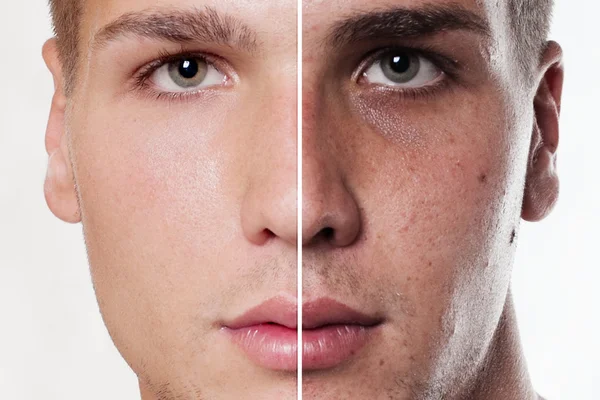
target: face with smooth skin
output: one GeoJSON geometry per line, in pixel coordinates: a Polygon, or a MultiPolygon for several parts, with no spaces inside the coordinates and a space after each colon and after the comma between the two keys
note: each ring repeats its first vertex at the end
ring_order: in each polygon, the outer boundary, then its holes
{"type": "Polygon", "coordinates": [[[45,188],[48,205],[59,218],[71,222],[82,221],[94,285],[103,318],[118,349],[139,378],[143,399],[238,399],[249,393],[259,399],[290,399],[296,397],[296,373],[270,370],[256,365],[222,334],[222,325],[269,298],[285,296],[296,300],[296,228],[297,208],[296,169],[296,9],[294,1],[133,0],[129,1],[89,0],[85,2],[80,41],[81,55],[74,92],[67,100],[62,90],[62,75],[53,40],[44,47],[44,55],[57,85],[46,140],[50,161],[45,188]]]}
{"type": "MultiPolygon", "coordinates": [[[[554,168],[562,76],[559,46],[550,43],[530,82],[520,71],[508,31],[508,20],[501,1],[378,1],[341,0],[328,2],[307,0],[304,5],[303,92],[303,300],[327,296],[381,322],[370,330],[370,341],[352,357],[334,368],[305,371],[303,381],[305,399],[489,399],[504,398],[483,382],[479,367],[493,365],[500,375],[521,361],[510,359],[516,349],[509,289],[510,274],[520,219],[541,220],[552,208],[559,189],[554,168]],[[490,347],[506,345],[507,358],[500,362],[487,351],[490,347]],[[431,28],[422,17],[433,13],[458,22],[445,24],[437,20],[431,28]]],[[[507,393],[520,384],[506,383],[507,393]]]]}

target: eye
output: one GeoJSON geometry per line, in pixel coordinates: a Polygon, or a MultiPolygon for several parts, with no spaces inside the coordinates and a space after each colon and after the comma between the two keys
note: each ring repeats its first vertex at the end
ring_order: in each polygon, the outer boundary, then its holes
{"type": "Polygon", "coordinates": [[[165,63],[154,71],[150,77],[150,81],[160,90],[166,92],[190,92],[203,88],[223,84],[228,78],[213,65],[205,59],[194,57],[181,57],[181,58],[171,61],[165,63]]]}
{"type": "Polygon", "coordinates": [[[443,73],[436,65],[425,57],[414,52],[398,49],[393,50],[389,50],[379,55],[364,72],[363,76],[369,83],[395,87],[403,87],[412,88],[430,85],[441,77],[443,73]]]}

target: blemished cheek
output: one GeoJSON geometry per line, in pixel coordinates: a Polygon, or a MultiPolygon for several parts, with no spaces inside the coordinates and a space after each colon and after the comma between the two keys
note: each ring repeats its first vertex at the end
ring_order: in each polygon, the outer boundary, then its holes
{"type": "MultiPolygon", "coordinates": [[[[376,257],[383,273],[390,271],[390,279],[398,281],[410,288],[423,288],[412,292],[414,296],[424,295],[431,288],[441,289],[444,283],[451,285],[453,277],[469,266],[478,264],[491,253],[496,233],[505,229],[504,224],[513,224],[510,220],[504,221],[507,205],[514,208],[507,212],[518,218],[518,211],[510,200],[511,193],[507,189],[511,156],[502,151],[505,131],[493,129],[481,129],[474,121],[469,129],[444,131],[443,139],[426,140],[431,133],[429,126],[436,123],[430,119],[419,124],[416,118],[411,124],[422,127],[414,133],[427,148],[423,149],[397,142],[390,144],[388,140],[371,141],[369,153],[378,154],[376,174],[365,166],[373,164],[374,160],[364,160],[365,168],[355,168],[354,190],[364,214],[363,240],[370,254],[364,258],[376,257]],[[378,142],[379,149],[372,148],[378,142]]],[[[362,136],[379,134],[365,127],[362,136]]],[[[509,232],[505,242],[509,244],[509,232]]]]}

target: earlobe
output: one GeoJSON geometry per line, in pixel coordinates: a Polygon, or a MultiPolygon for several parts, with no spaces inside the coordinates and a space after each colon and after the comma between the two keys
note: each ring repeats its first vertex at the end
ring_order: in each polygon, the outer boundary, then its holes
{"type": "Polygon", "coordinates": [[[49,208],[55,216],[64,221],[70,223],[77,223],[81,221],[79,206],[77,199],[77,194],[70,169],[69,163],[64,157],[62,151],[59,150],[49,154],[47,173],[44,185],[44,195],[49,208]]]}
{"type": "Polygon", "coordinates": [[[556,161],[559,136],[559,119],[564,70],[562,63],[562,52],[560,46],[554,42],[548,42],[540,64],[540,73],[538,89],[534,99],[535,118],[530,151],[522,210],[522,218],[528,221],[538,221],[546,217],[550,213],[558,199],[559,189],[559,181],[556,169],[556,161]]]}
{"type": "Polygon", "coordinates": [[[45,146],[49,157],[47,171],[44,186],[45,199],[50,209],[56,217],[66,222],[77,223],[81,221],[80,212],[69,155],[65,132],[65,113],[67,102],[63,86],[63,77],[55,39],[51,39],[45,43],[43,50],[43,56],[47,66],[53,76],[55,92],[53,98],[45,138],[45,146]]]}

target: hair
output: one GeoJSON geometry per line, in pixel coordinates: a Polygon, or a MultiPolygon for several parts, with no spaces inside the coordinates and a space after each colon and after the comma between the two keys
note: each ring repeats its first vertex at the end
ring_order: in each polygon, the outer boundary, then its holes
{"type": "Polygon", "coordinates": [[[64,79],[64,89],[67,94],[70,93],[75,82],[75,76],[77,64],[79,57],[79,39],[81,18],[84,0],[49,0],[53,28],[57,43],[59,57],[62,67],[62,71],[64,79]]]}
{"type": "MultiPolygon", "coordinates": [[[[519,69],[525,76],[530,77],[544,49],[550,26],[554,0],[507,0],[507,10],[510,22],[511,36],[516,45],[517,58],[520,64],[519,69]]],[[[79,45],[80,23],[85,0],[49,0],[53,26],[63,71],[66,92],[71,93],[75,80],[77,61],[79,57],[79,45]]]]}
{"type": "Polygon", "coordinates": [[[535,68],[538,64],[545,48],[550,29],[554,0],[509,0],[507,3],[507,12],[509,20],[511,38],[516,45],[515,49],[520,71],[527,78],[531,78],[535,68]]]}

